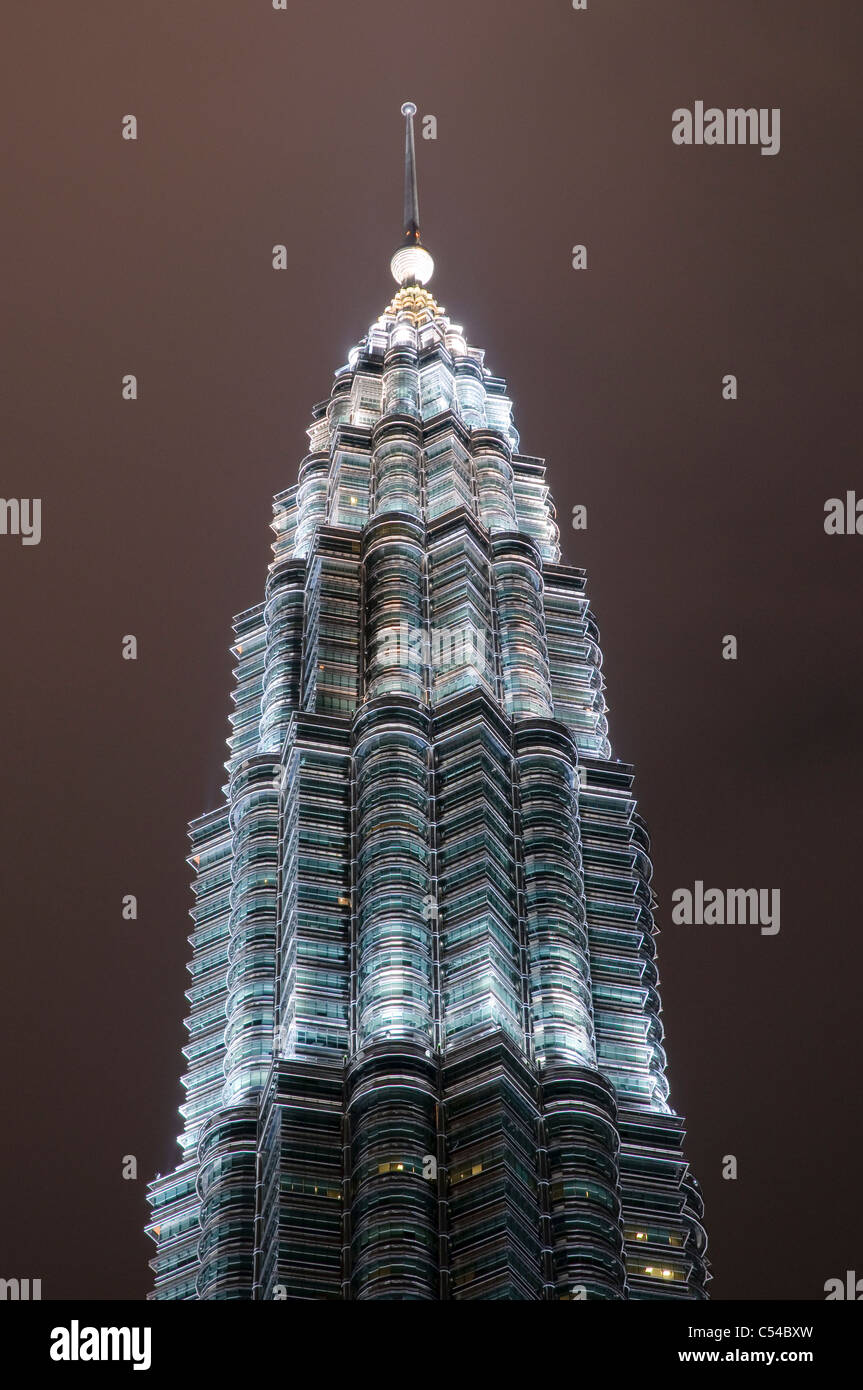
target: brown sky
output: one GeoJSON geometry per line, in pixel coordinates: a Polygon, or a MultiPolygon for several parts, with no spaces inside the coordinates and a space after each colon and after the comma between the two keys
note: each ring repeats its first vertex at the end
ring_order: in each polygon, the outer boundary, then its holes
{"type": "Polygon", "coordinates": [[[143,1180],[174,1163],[188,931],[185,823],[217,799],[229,702],[230,616],[263,598],[271,494],[295,481],[311,407],[388,298],[401,209],[401,101],[438,117],[438,141],[419,141],[421,214],[439,299],[510,384],[524,452],[547,457],[568,562],[586,565],[603,639],[614,754],[634,762],[653,841],[672,1102],[688,1116],[689,1154],[705,1190],[716,1298],[820,1299],[825,1279],[863,1268],[859,1107],[861,538],[824,536],[824,500],[862,487],[856,391],[860,357],[859,4],[825,0],[592,0],[581,14],[566,0],[297,4],[276,13],[268,0],[59,4],[18,5],[6,19],[2,82],[2,495],[42,498],[42,544],[0,536],[5,647],[2,848],[4,931],[2,1275],[43,1278],[44,1297],[142,1298],[149,1287],[143,1180]],[[781,109],[781,153],[672,145],[671,112],[696,102],[781,109]],[[670,892],[697,880],[723,887],[782,888],[781,932],[670,925],[670,892]],[[590,509],[586,535],[567,528],[574,502],[590,509]],[[121,1181],[122,1155],[137,1155],[141,1181],[121,1181]],[[138,375],[140,400],[121,401],[121,376],[138,375]],[[738,375],[740,399],[722,402],[721,376],[738,375]],[[739,661],[720,660],[723,634],[739,637],[739,661]],[[124,633],[138,635],[139,661],[120,660],[124,633]],[[121,920],[124,893],[139,896],[138,923],[121,920]],[[570,269],[572,244],[587,244],[589,270],[570,269]],[[271,270],[270,248],[287,244],[289,270],[271,270]],[[119,137],[126,112],[140,121],[136,144],[119,137]],[[734,1153],[740,1179],[721,1180],[722,1155],[734,1153]]]}

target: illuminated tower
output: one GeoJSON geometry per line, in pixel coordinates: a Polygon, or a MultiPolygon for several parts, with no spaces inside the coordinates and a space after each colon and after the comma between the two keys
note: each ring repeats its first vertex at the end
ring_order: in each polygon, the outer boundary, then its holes
{"type": "Polygon", "coordinates": [[[315,408],[298,482],[274,499],[274,548],[263,602],[234,619],[235,690],[224,802],[190,826],[195,899],[181,1164],[150,1185],[157,1299],[628,1299],[706,1296],[701,1194],[682,1154],[683,1120],[669,1107],[654,948],[649,841],[633,795],[633,768],[610,757],[599,645],[582,570],[563,564],[542,460],[521,453],[505,385],[426,289],[434,265],[420,238],[411,104],[405,105],[405,239],[390,262],[397,293],[335,377],[329,400],[315,408]]]}

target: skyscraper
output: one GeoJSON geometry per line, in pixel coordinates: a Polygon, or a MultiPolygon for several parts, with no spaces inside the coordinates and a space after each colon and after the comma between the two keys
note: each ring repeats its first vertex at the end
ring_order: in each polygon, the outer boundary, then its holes
{"type": "Polygon", "coordinates": [[[298,482],[274,498],[274,547],[263,602],[234,619],[235,690],[224,802],[190,826],[195,895],[181,1163],[150,1185],[156,1299],[703,1299],[707,1277],[700,1191],[682,1153],[683,1121],[669,1106],[653,930],[649,840],[633,794],[633,768],[611,757],[598,640],[582,570],[563,564],[543,460],[521,453],[506,388],[427,289],[434,263],[420,240],[412,104],[406,104],[404,241],[390,261],[397,293],[335,377],[329,399],[315,408],[298,482]]]}

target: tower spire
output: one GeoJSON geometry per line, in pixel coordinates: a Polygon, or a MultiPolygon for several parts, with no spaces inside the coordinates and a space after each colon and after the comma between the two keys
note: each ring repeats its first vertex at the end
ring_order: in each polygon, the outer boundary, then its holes
{"type": "Polygon", "coordinates": [[[405,162],[404,185],[404,240],[406,245],[420,245],[418,194],[417,184],[413,118],[417,109],[415,103],[407,102],[401,106],[401,112],[405,118],[405,162]]]}
{"type": "Polygon", "coordinates": [[[404,228],[403,244],[392,258],[390,265],[393,276],[399,285],[403,287],[426,284],[431,277],[434,266],[432,258],[422,245],[420,238],[418,198],[413,120],[417,108],[413,102],[405,102],[400,109],[405,119],[404,228]]]}

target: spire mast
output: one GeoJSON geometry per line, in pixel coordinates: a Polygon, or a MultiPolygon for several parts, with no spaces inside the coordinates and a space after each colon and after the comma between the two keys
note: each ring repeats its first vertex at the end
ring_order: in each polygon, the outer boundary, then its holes
{"type": "Polygon", "coordinates": [[[402,287],[425,285],[432,275],[434,264],[432,258],[422,245],[420,237],[416,161],[413,121],[417,108],[413,102],[405,102],[400,109],[405,119],[404,200],[403,224],[404,228],[402,244],[391,260],[391,271],[398,284],[402,287]]]}
{"type": "Polygon", "coordinates": [[[407,102],[401,106],[401,112],[405,119],[405,162],[404,185],[404,245],[420,245],[418,197],[413,119],[417,109],[415,103],[407,102]]]}

